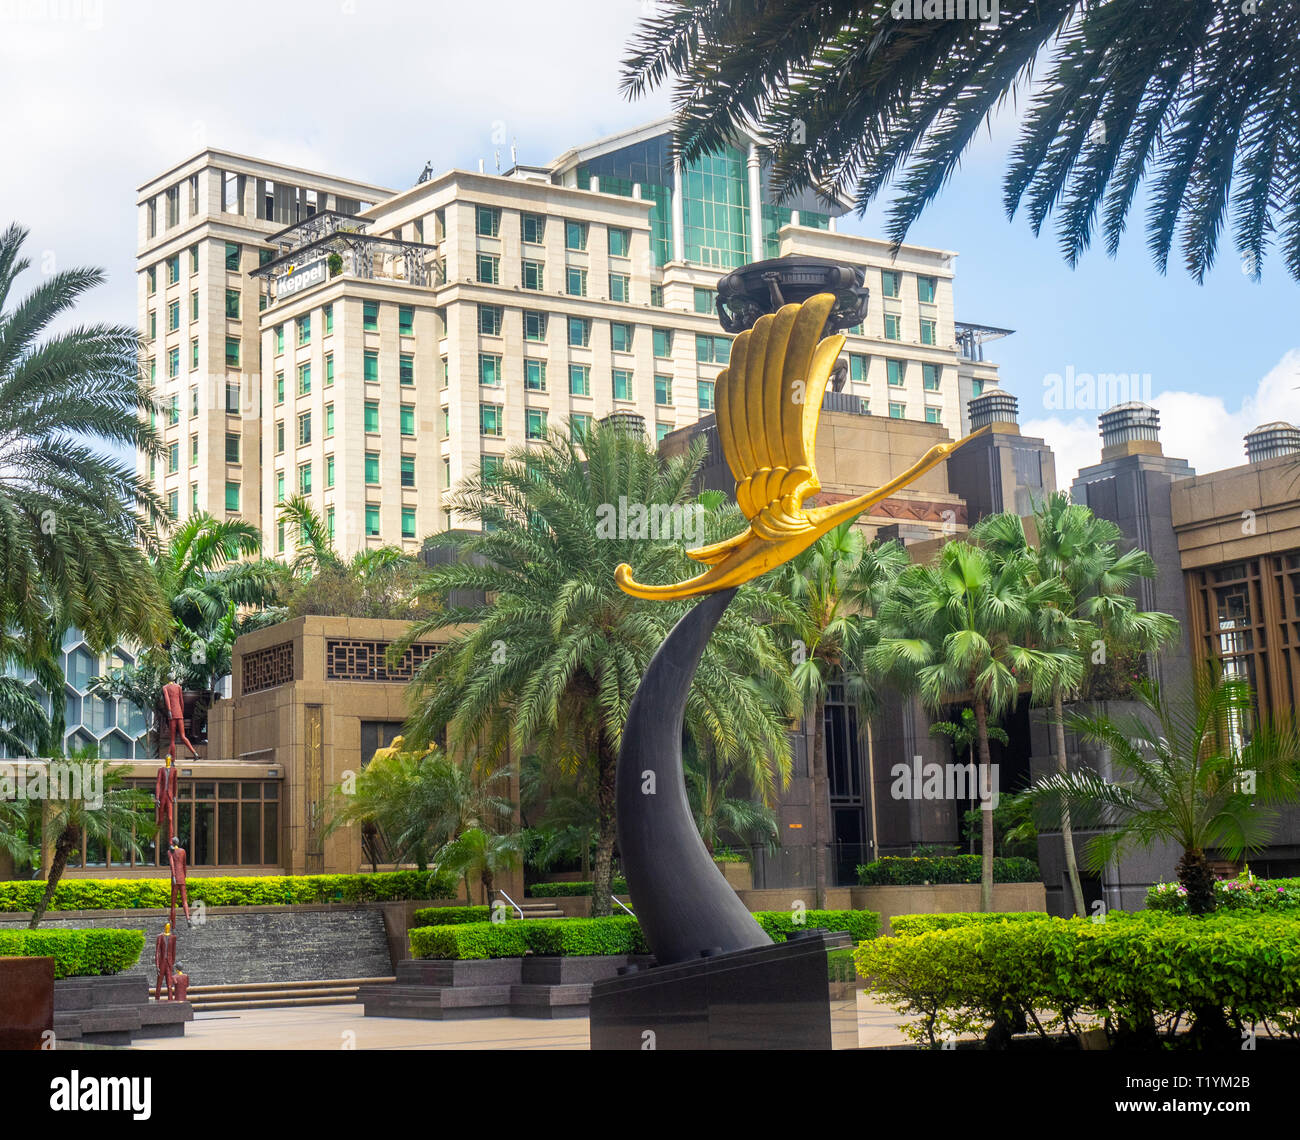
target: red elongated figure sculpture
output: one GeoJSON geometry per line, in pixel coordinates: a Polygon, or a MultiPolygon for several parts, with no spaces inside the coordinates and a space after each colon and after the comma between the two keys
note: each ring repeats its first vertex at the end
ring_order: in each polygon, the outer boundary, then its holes
{"type": "Polygon", "coordinates": [[[176,742],[178,734],[181,740],[190,751],[193,758],[199,757],[197,751],[185,734],[183,689],[174,681],[169,681],[162,690],[170,732],[170,743],[168,754],[172,756],[176,755],[176,742]]]}
{"type": "Polygon", "coordinates": [[[190,919],[188,908],[186,877],[186,869],[187,859],[185,850],[179,846],[178,837],[172,836],[167,853],[171,876],[171,920],[175,922],[176,897],[179,888],[183,910],[188,923],[190,919]]]}
{"type": "Polygon", "coordinates": [[[160,834],[171,834],[175,829],[174,821],[178,774],[172,762],[172,756],[168,754],[164,766],[159,768],[156,775],[155,792],[156,799],[155,812],[155,823],[160,834]]]}
{"type": "Polygon", "coordinates": [[[172,923],[165,923],[164,931],[157,936],[155,942],[155,965],[157,973],[155,989],[155,1000],[162,1001],[165,986],[168,1001],[173,997],[173,971],[176,954],[176,936],[172,931],[172,923]]]}

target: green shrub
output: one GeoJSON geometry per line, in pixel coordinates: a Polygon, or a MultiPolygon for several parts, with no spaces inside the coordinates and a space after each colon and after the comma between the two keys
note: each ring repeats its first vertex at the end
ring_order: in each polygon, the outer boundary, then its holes
{"type": "Polygon", "coordinates": [[[832,931],[848,931],[855,942],[878,937],[880,926],[880,917],[878,913],[867,910],[806,910],[799,915],[801,922],[795,923],[795,911],[778,911],[756,912],[753,916],[762,928],[776,941],[784,941],[788,935],[801,929],[823,928],[832,931]]]}
{"type": "Polygon", "coordinates": [[[1082,1016],[1101,1019],[1117,1043],[1137,1043],[1149,1048],[1190,1024],[1198,1041],[1240,1045],[1241,1032],[1264,1023],[1270,1032],[1298,1032],[1300,1025],[1300,924],[1281,916],[1226,914],[1197,919],[1142,912],[1103,922],[1042,917],[1035,921],[975,921],[921,933],[862,942],[854,953],[858,971],[895,1011],[920,1018],[903,1028],[912,1038],[932,1044],[948,1034],[986,1033],[995,1044],[1023,1025],[1046,1035],[1055,1031],[1078,1033],[1082,1016]]]}
{"type": "MultiPolygon", "coordinates": [[[[415,928],[409,932],[412,955],[417,958],[473,959],[522,956],[526,954],[575,956],[643,954],[649,951],[637,921],[628,915],[602,918],[575,918],[446,924],[415,928]]],[[[848,931],[856,941],[877,937],[880,915],[870,911],[808,911],[803,912],[804,923],[795,925],[792,912],[758,912],[753,917],[778,942],[793,930],[817,928],[848,931]]]]}
{"type": "Polygon", "coordinates": [[[444,907],[421,908],[414,911],[411,926],[416,927],[476,923],[488,922],[490,918],[490,911],[488,906],[454,906],[444,907]]]}
{"type": "Polygon", "coordinates": [[[119,929],[47,930],[0,930],[0,956],[54,957],[56,978],[114,974],[130,968],[138,962],[145,943],[144,931],[119,929]]]}
{"type": "MultiPolygon", "coordinates": [[[[981,855],[949,855],[924,857],[885,857],[857,868],[859,885],[975,884],[981,881],[981,855]]],[[[1033,860],[1020,857],[998,857],[993,859],[993,878],[996,883],[1038,882],[1040,875],[1039,868],[1033,860]]]]}
{"type": "MultiPolygon", "coordinates": [[[[397,871],[374,874],[202,877],[191,875],[187,883],[190,902],[202,901],[209,906],[226,906],[374,901],[455,897],[458,885],[454,878],[415,871],[397,871]]],[[[77,910],[167,908],[170,904],[169,878],[142,879],[63,879],[57,886],[50,910],[77,910]]],[[[0,881],[0,911],[33,911],[46,887],[44,880],[0,881]]]]}
{"type": "Polygon", "coordinates": [[[893,916],[889,922],[895,936],[907,936],[977,923],[1038,921],[1050,917],[1044,912],[962,912],[943,914],[906,914],[893,916]]]}
{"type": "MultiPolygon", "coordinates": [[[[1300,911],[1300,879],[1280,879],[1270,880],[1238,878],[1216,881],[1215,886],[1216,913],[1221,910],[1230,911],[1294,912],[1300,911]]],[[[1182,914],[1187,914],[1186,891],[1177,883],[1155,884],[1148,890],[1146,903],[1147,909],[1182,914]]]]}
{"type": "MultiPolygon", "coordinates": [[[[534,898],[573,897],[591,896],[594,884],[590,881],[575,881],[571,882],[536,883],[528,887],[528,896],[534,898]]],[[[626,879],[617,878],[613,880],[613,894],[626,895],[628,889],[626,879]]]]}

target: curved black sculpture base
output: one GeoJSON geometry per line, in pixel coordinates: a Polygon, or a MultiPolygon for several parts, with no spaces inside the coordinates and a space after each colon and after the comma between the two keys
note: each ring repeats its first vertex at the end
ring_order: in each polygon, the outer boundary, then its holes
{"type": "Polygon", "coordinates": [[[687,695],[706,643],[737,590],[732,589],[708,595],[677,623],[648,666],[630,708],[616,774],[617,831],[621,863],[638,920],[648,944],[660,966],[699,959],[702,953],[722,953],[772,945],[771,941],[719,871],[699,836],[686,794],[681,746],[687,695]]]}

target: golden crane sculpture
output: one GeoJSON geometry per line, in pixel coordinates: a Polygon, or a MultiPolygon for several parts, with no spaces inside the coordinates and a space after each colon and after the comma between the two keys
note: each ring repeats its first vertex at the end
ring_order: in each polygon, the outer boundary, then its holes
{"type": "Polygon", "coordinates": [[[815,465],[815,440],[825,389],[846,338],[841,333],[819,338],[837,297],[822,292],[801,303],[788,304],[762,317],[734,339],[729,366],[718,375],[715,388],[715,417],[723,454],[736,481],[736,500],[750,524],[740,535],[686,552],[709,569],[683,582],[666,585],[636,583],[629,564],[616,567],[616,582],[627,594],[644,599],[680,599],[739,586],[790,560],[838,525],[852,519],[919,478],[987,428],[958,440],[932,447],[910,468],[878,489],[840,503],[805,510],[803,502],[821,489],[815,465]]]}

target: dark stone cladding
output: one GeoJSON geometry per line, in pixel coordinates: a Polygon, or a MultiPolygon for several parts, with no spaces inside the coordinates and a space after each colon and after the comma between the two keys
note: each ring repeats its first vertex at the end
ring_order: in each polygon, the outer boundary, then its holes
{"type": "Polygon", "coordinates": [[[532,957],[477,960],[409,960],[397,963],[395,983],[359,987],[358,995],[367,1016],[441,1020],[511,1016],[544,1019],[587,1016],[593,983],[615,977],[620,969],[630,964],[644,969],[651,961],[649,956],[616,956],[532,957]]]}
{"type": "MultiPolygon", "coordinates": [[[[178,910],[177,933],[177,959],[194,986],[338,979],[389,977],[393,969],[381,906],[324,905],[208,908],[205,922],[189,927],[178,910]]],[[[54,911],[42,921],[41,929],[106,927],[143,930],[147,939],[138,964],[119,976],[144,978],[151,987],[154,981],[154,941],[169,916],[159,910],[119,911],[91,915],[81,911],[74,919],[54,911]]],[[[0,925],[27,921],[16,915],[0,915],[0,925]]]]}
{"type": "Polygon", "coordinates": [[[54,981],[54,1030],[55,1047],[70,1042],[98,1045],[129,1045],[135,1038],[184,1036],[186,1023],[193,1019],[193,1010],[190,1002],[150,1001],[150,982],[143,977],[125,973],[120,975],[67,978],[54,981]]]}

